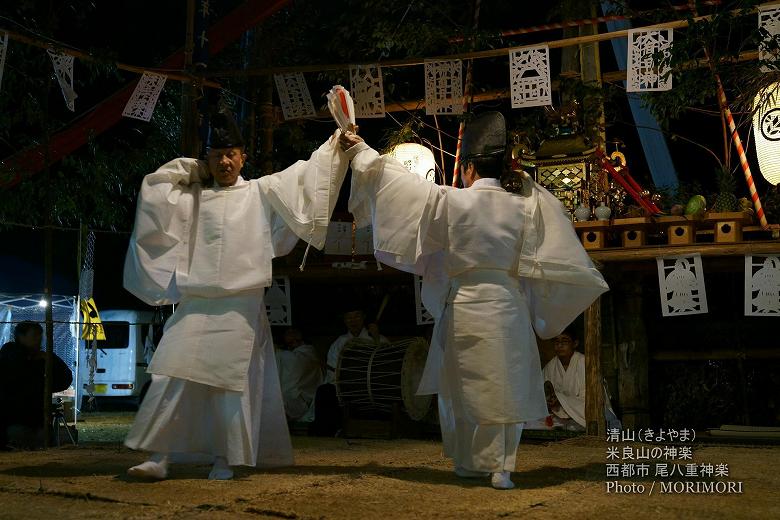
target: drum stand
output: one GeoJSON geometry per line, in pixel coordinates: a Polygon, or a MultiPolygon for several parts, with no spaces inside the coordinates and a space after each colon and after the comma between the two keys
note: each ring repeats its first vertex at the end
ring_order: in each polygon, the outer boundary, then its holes
{"type": "Polygon", "coordinates": [[[60,428],[64,427],[72,444],[75,446],[77,444],[64,416],[64,407],[62,398],[58,398],[52,414],[52,421],[51,425],[53,434],[55,438],[56,444],[59,448],[60,444],[60,428]]]}

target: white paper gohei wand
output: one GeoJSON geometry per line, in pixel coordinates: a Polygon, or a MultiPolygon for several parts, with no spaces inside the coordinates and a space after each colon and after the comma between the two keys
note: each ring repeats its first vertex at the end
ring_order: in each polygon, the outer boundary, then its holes
{"type": "Polygon", "coordinates": [[[334,85],[327,95],[328,107],[335,121],[342,132],[350,131],[354,132],[356,127],[355,122],[355,115],[353,99],[347,90],[342,85],[334,85]]]}

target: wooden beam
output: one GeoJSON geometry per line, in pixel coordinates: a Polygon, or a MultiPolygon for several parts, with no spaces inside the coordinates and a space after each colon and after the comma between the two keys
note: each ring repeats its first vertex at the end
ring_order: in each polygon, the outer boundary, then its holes
{"type": "Polygon", "coordinates": [[[652,260],[660,256],[681,255],[688,255],[698,253],[703,257],[732,256],[743,256],[749,254],[780,254],[780,241],[774,241],[754,241],[731,244],[717,244],[711,243],[701,244],[695,244],[688,246],[649,246],[633,249],[626,249],[620,248],[588,251],[592,259],[601,263],[652,260]]]}
{"type": "Polygon", "coordinates": [[[32,46],[57,52],[75,57],[82,61],[98,63],[113,63],[117,69],[135,73],[142,74],[146,71],[159,73],[165,75],[168,79],[186,82],[198,82],[205,86],[216,88],[221,88],[220,83],[210,80],[204,80],[195,76],[183,72],[172,71],[169,69],[160,69],[153,67],[141,67],[96,57],[88,53],[78,50],[65,47],[61,47],[26,36],[16,32],[3,30],[7,32],[10,40],[17,41],[32,46]]]}
{"type": "MultiPolygon", "coordinates": [[[[438,61],[481,59],[507,56],[510,50],[536,47],[542,45],[546,45],[552,49],[595,43],[612,39],[626,37],[631,29],[561,39],[511,47],[459,53],[423,58],[412,58],[382,61],[381,66],[396,68],[423,65],[427,60],[438,61]]],[[[349,70],[350,67],[362,63],[354,62],[352,63],[318,64],[294,66],[284,66],[231,70],[215,71],[206,75],[209,77],[234,77],[301,72],[318,72],[342,70],[349,70]]],[[[689,26],[689,20],[679,20],[636,28],[645,30],[656,29],[677,29],[689,26]]],[[[711,19],[713,15],[694,17],[692,22],[697,22],[711,19]]],[[[746,11],[731,11],[736,15],[745,15],[746,11]]],[[[364,65],[374,65],[376,62],[365,62],[364,65]]]]}
{"type": "MultiPolygon", "coordinates": [[[[425,99],[415,99],[406,101],[386,103],[385,108],[386,112],[405,112],[425,109],[425,99]]],[[[501,101],[511,98],[511,92],[507,89],[494,89],[477,93],[473,97],[473,103],[501,101]]],[[[626,70],[619,70],[603,73],[601,74],[602,82],[607,83],[621,82],[626,80],[626,70]]],[[[707,60],[693,60],[682,66],[684,70],[709,66],[707,60]]],[[[736,62],[750,61],[758,58],[758,51],[746,51],[739,56],[736,62]]],[[[560,83],[557,79],[550,82],[553,91],[559,90],[560,83]]],[[[317,117],[331,117],[329,111],[319,111],[317,117]]],[[[383,63],[383,67],[387,66],[383,63]]]]}
{"type": "Polygon", "coordinates": [[[585,353],[586,386],[585,401],[585,411],[586,431],[589,436],[605,437],[606,431],[604,409],[604,400],[601,369],[601,299],[600,297],[585,311],[585,343],[584,347],[585,353]]]}
{"type": "Polygon", "coordinates": [[[656,361],[685,361],[745,359],[780,359],[780,351],[776,348],[750,348],[742,350],[738,349],[722,349],[699,351],[681,348],[679,349],[659,351],[652,353],[651,358],[656,361]]]}

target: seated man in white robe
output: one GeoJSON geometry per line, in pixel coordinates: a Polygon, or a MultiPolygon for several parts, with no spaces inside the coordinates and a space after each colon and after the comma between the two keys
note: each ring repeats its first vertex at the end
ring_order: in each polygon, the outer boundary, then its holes
{"type": "Polygon", "coordinates": [[[343,319],[347,332],[336,339],[331,345],[327,354],[326,373],[324,384],[319,387],[315,401],[315,421],[312,431],[313,435],[326,436],[336,435],[342,426],[342,414],[337,395],[335,384],[335,375],[340,355],[346,345],[352,340],[359,339],[381,343],[388,343],[387,339],[379,333],[378,325],[374,323],[365,326],[365,314],[362,303],[355,301],[345,307],[343,319]]]}
{"type": "MultiPolygon", "coordinates": [[[[559,428],[571,431],[584,431],[586,426],[585,413],[586,380],[585,363],[585,356],[575,349],[580,345],[576,327],[570,326],[553,340],[556,356],[545,365],[543,372],[545,383],[545,396],[550,414],[543,420],[530,422],[525,425],[530,429],[554,429],[559,428]]],[[[617,418],[610,405],[608,396],[605,388],[605,417],[609,426],[613,427],[617,418]]]]}
{"type": "Polygon", "coordinates": [[[208,161],[185,158],[175,159],[144,178],[139,197],[135,225],[125,262],[124,287],[150,305],[178,303],[148,368],[153,380],[125,442],[129,448],[153,452],[150,460],[127,470],[131,476],[161,479],[167,477],[169,461],[213,461],[210,479],[230,479],[233,475],[230,465],[281,466],[294,463],[284,411],[271,334],[263,301],[265,288],[272,284],[272,259],[289,253],[300,238],[321,249],[349,159],[338,147],[337,135],[328,140],[305,161],[299,161],[282,172],[247,181],[240,176],[245,159],[244,143],[236,122],[227,111],[213,116],[208,161]]]}
{"type": "Polygon", "coordinates": [[[579,344],[573,327],[568,327],[564,332],[553,340],[556,356],[547,363],[543,370],[545,385],[545,393],[551,420],[554,426],[574,431],[583,431],[585,427],[585,355],[575,350],[579,344]]]}
{"type": "Polygon", "coordinates": [[[311,345],[304,343],[303,336],[299,330],[291,328],[285,331],[282,348],[276,349],[277,362],[282,393],[286,415],[289,421],[310,422],[314,419],[314,399],[316,391],[323,379],[320,361],[316,349],[311,345]]]}
{"type": "Polygon", "coordinates": [[[481,114],[467,124],[462,143],[461,175],[466,189],[458,190],[439,186],[408,170],[394,159],[380,155],[350,131],[342,135],[341,142],[350,155],[354,152],[350,209],[359,227],[371,223],[377,259],[390,266],[423,276],[422,300],[435,319],[435,330],[418,394],[438,394],[440,423],[445,454],[453,459],[458,477],[490,477],[493,488],[510,490],[523,423],[547,415],[542,376],[534,332],[544,339],[557,335],[608,287],[582,247],[560,202],[525,174],[518,194],[503,189],[500,178],[511,174],[515,185],[520,179],[506,171],[506,125],[500,112],[481,114]]]}

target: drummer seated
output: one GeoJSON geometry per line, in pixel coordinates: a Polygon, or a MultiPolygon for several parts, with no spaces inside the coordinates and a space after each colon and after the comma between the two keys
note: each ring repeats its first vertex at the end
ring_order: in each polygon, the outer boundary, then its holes
{"type": "Polygon", "coordinates": [[[381,343],[387,343],[388,339],[381,335],[376,324],[365,325],[365,312],[359,308],[346,309],[343,317],[347,332],[335,340],[328,350],[325,383],[318,388],[315,399],[315,416],[311,431],[313,435],[328,436],[336,435],[342,426],[342,412],[339,403],[335,385],[335,373],[340,354],[350,340],[359,339],[381,343]]]}
{"type": "Polygon", "coordinates": [[[314,399],[317,388],[322,383],[323,379],[320,360],[314,347],[304,342],[302,333],[298,329],[289,328],[284,334],[282,347],[276,349],[276,358],[285,411],[289,421],[302,422],[311,422],[314,418],[314,399]]]}

